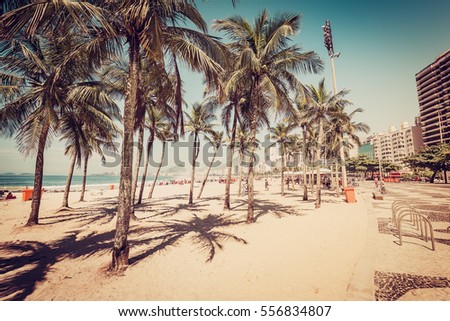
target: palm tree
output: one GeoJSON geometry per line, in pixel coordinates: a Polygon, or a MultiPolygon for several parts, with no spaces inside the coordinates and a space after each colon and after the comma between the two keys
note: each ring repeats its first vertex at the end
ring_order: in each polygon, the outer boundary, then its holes
{"type": "MultiPolygon", "coordinates": [[[[174,119],[172,104],[175,102],[175,90],[171,80],[163,67],[156,63],[150,64],[146,58],[142,60],[143,68],[143,74],[140,84],[143,92],[140,103],[145,105],[145,116],[138,117],[141,122],[136,124],[138,127],[138,150],[133,179],[132,191],[133,199],[135,198],[136,189],[139,175],[139,171],[143,155],[144,127],[149,128],[150,134],[149,140],[147,144],[147,153],[146,157],[147,161],[144,166],[144,171],[141,182],[140,191],[143,191],[146,178],[146,172],[148,169],[149,153],[151,149],[155,135],[154,128],[157,125],[151,123],[154,119],[155,111],[161,115],[160,110],[164,110],[164,113],[174,119]],[[146,116],[151,121],[146,123],[146,116]],[[145,126],[150,124],[150,126],[145,126]]],[[[140,192],[140,196],[137,203],[141,203],[142,199],[142,193],[140,192]]]]}
{"type": "Polygon", "coordinates": [[[75,163],[80,166],[83,157],[85,162],[83,177],[83,185],[80,200],[83,201],[85,188],[87,169],[87,162],[94,149],[102,155],[101,147],[105,146],[113,147],[113,139],[117,137],[119,130],[113,120],[120,120],[119,109],[115,103],[104,91],[103,83],[91,82],[82,86],[80,85],[73,94],[80,96],[87,97],[81,104],[75,101],[73,108],[71,108],[61,117],[60,124],[60,130],[62,134],[61,140],[66,140],[66,155],[70,155],[72,160],[70,165],[69,174],[65,189],[61,210],[69,209],[68,199],[75,163]]]}
{"type": "MultiPolygon", "coordinates": [[[[141,183],[138,199],[136,204],[142,204],[143,193],[150,161],[152,148],[154,143],[155,137],[163,142],[163,151],[162,160],[164,157],[166,140],[169,139],[170,129],[174,129],[173,128],[174,117],[172,107],[166,104],[165,109],[157,109],[156,107],[148,109],[148,118],[146,119],[145,126],[149,131],[150,133],[147,143],[146,151],[146,157],[141,183]]],[[[153,184],[149,194],[148,198],[151,198],[153,191],[153,184]]],[[[157,172],[159,173],[159,169],[162,164],[161,162],[157,172]]]]}
{"type": "MultiPolygon", "coordinates": [[[[61,116],[75,104],[81,104],[87,99],[79,89],[84,85],[84,81],[91,79],[91,65],[87,56],[77,56],[65,57],[62,53],[83,42],[84,38],[74,35],[66,35],[67,28],[63,28],[59,31],[61,35],[55,34],[50,37],[38,36],[40,37],[31,36],[26,40],[21,39],[3,40],[2,45],[2,55],[0,59],[2,63],[2,70],[0,74],[2,86],[13,88],[5,97],[6,100],[0,111],[0,128],[2,132],[12,136],[18,130],[17,138],[21,151],[27,155],[36,149],[35,177],[30,215],[27,224],[29,226],[38,224],[44,162],[44,152],[49,135],[57,132],[61,116]]],[[[4,18],[15,11],[2,16],[4,24],[8,25],[8,20],[4,18]]]]}
{"type": "Polygon", "coordinates": [[[111,87],[101,81],[89,81],[78,85],[69,96],[69,103],[72,103],[72,108],[67,108],[66,112],[61,118],[61,123],[60,130],[62,134],[61,140],[66,140],[66,153],[72,156],[72,162],[68,180],[66,186],[62,208],[68,208],[68,196],[70,189],[71,179],[75,163],[75,158],[79,167],[83,158],[84,158],[83,180],[80,201],[84,200],[88,160],[91,155],[95,151],[102,155],[102,147],[114,148],[113,139],[117,138],[120,131],[114,121],[116,120],[121,121],[120,111],[113,98],[115,96],[111,87]],[[82,97],[82,99],[72,100],[72,97],[82,97]]]}
{"type": "MultiPolygon", "coordinates": [[[[341,157],[341,150],[348,150],[350,146],[351,148],[353,143],[360,147],[361,142],[356,133],[361,132],[368,133],[370,129],[368,125],[362,122],[354,122],[353,117],[358,113],[364,112],[362,108],[357,108],[348,114],[344,108],[352,103],[348,100],[340,99],[330,115],[330,123],[328,131],[330,145],[334,150],[334,154],[339,156],[341,162],[345,161],[341,157]],[[347,137],[347,139],[343,142],[341,137],[347,137]]],[[[339,194],[339,186],[337,182],[336,194],[339,194]]],[[[337,168],[337,161],[336,163],[336,170],[337,168]]]]}
{"type": "MultiPolygon", "coordinates": [[[[135,126],[135,115],[139,114],[140,82],[140,56],[141,50],[147,56],[158,62],[162,63],[164,58],[164,51],[171,52],[176,62],[175,57],[187,62],[187,66],[193,69],[204,73],[208,82],[215,81],[222,70],[219,64],[214,61],[209,57],[220,57],[220,48],[214,40],[199,32],[178,26],[183,19],[190,21],[204,33],[207,29],[206,24],[191,1],[175,1],[155,0],[150,5],[145,1],[128,0],[117,3],[106,4],[115,19],[119,21],[121,35],[125,38],[128,44],[129,67],[124,112],[124,128],[118,213],[111,269],[116,271],[125,268],[128,263],[129,246],[127,240],[129,222],[133,207],[132,200],[132,156],[133,133],[135,126]]],[[[181,116],[181,78],[177,76],[177,106],[179,118],[181,116]]]]}
{"type": "Polygon", "coordinates": [[[321,191],[321,181],[320,170],[322,153],[324,136],[324,123],[328,122],[332,112],[347,102],[342,98],[349,92],[344,90],[332,96],[331,92],[326,91],[324,78],[322,79],[316,88],[310,84],[303,98],[306,105],[305,116],[309,123],[317,126],[317,146],[315,160],[316,160],[317,182],[317,187],[316,208],[320,208],[321,203],[321,199],[320,195],[321,191]]]}
{"type": "Polygon", "coordinates": [[[165,128],[167,123],[171,125],[175,134],[173,138],[177,135],[176,121],[177,117],[174,107],[175,103],[175,95],[174,80],[175,76],[168,74],[164,68],[157,64],[149,65],[147,62],[145,65],[147,69],[146,75],[143,79],[142,87],[145,88],[142,103],[146,105],[146,119],[144,119],[144,126],[148,129],[149,133],[146,149],[146,157],[138,199],[136,204],[141,204],[143,196],[143,192],[144,188],[153,144],[157,131],[165,128]]]}
{"type": "Polygon", "coordinates": [[[297,125],[286,119],[285,120],[277,124],[275,127],[269,128],[271,134],[270,138],[275,140],[279,144],[281,160],[281,195],[284,196],[284,185],[285,157],[287,146],[292,138],[289,134],[297,125]]]}
{"type": "Polygon", "coordinates": [[[211,161],[204,179],[201,186],[197,199],[199,199],[201,196],[206,183],[212,166],[213,166],[216,156],[217,153],[220,148],[224,142],[224,138],[223,140],[224,133],[222,132],[213,131],[211,137],[209,136],[205,136],[206,140],[208,140],[212,145],[214,149],[214,152],[212,161],[211,161]]]}
{"type": "MultiPolygon", "coordinates": [[[[222,124],[228,137],[229,142],[227,148],[226,160],[227,176],[225,185],[224,210],[231,210],[230,199],[230,191],[232,176],[233,160],[236,141],[236,132],[241,119],[240,114],[241,106],[247,103],[246,97],[248,96],[248,91],[244,86],[237,88],[234,92],[229,91],[225,93],[222,87],[217,88],[216,93],[217,100],[211,100],[210,104],[213,110],[218,106],[222,106],[222,110],[221,114],[222,120],[222,124]]],[[[228,68],[223,77],[224,78],[223,82],[227,83],[231,75],[237,66],[236,62],[237,56],[228,50],[226,56],[228,61],[226,65],[228,68]]]]}
{"type": "Polygon", "coordinates": [[[199,135],[204,134],[205,138],[208,134],[212,135],[213,131],[211,121],[215,120],[215,116],[207,110],[204,104],[195,103],[193,106],[190,114],[185,111],[185,117],[187,118],[186,127],[186,132],[189,132],[193,138],[192,161],[192,168],[190,189],[189,198],[189,204],[193,204],[193,192],[195,180],[195,175],[196,161],[198,157],[200,149],[200,139],[199,135]]]}
{"type": "Polygon", "coordinates": [[[152,198],[153,192],[157,182],[160,170],[164,162],[165,157],[165,153],[167,141],[173,140],[172,124],[168,123],[167,123],[162,126],[162,127],[157,129],[155,132],[156,137],[162,142],[162,151],[160,163],[156,172],[155,175],[148,197],[149,199],[152,198]]]}
{"type": "Polygon", "coordinates": [[[225,89],[228,92],[233,92],[239,87],[248,86],[249,90],[250,126],[250,159],[248,175],[248,202],[247,223],[254,223],[254,158],[258,111],[271,107],[288,110],[291,106],[288,89],[297,90],[302,87],[295,75],[296,72],[319,72],[322,68],[322,62],[314,52],[302,53],[298,47],[288,45],[290,36],[299,31],[300,15],[285,13],[270,19],[267,11],[263,10],[252,25],[240,16],[236,16],[223,20],[215,20],[214,29],[225,32],[232,41],[231,46],[232,50],[237,56],[237,64],[236,69],[231,75],[225,89]]]}
{"type": "Polygon", "coordinates": [[[84,203],[85,199],[84,199],[86,188],[86,184],[88,168],[88,163],[94,152],[101,156],[102,164],[105,160],[103,148],[107,148],[117,153],[118,151],[112,139],[115,138],[117,133],[121,131],[117,128],[113,131],[106,133],[111,135],[111,137],[105,138],[99,138],[95,130],[95,125],[91,126],[85,124],[86,129],[84,130],[86,138],[87,145],[83,147],[82,152],[83,171],[81,192],[79,201],[84,203]]]}

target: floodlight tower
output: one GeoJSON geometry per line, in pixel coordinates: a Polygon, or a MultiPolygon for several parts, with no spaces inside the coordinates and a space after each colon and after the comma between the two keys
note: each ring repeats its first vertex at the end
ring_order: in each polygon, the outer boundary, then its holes
{"type": "MultiPolygon", "coordinates": [[[[325,24],[322,28],[324,33],[324,44],[328,52],[330,58],[332,71],[333,89],[333,94],[336,95],[337,93],[337,89],[335,71],[334,58],[340,56],[339,52],[335,53],[333,46],[332,34],[330,22],[329,20],[326,20],[325,24]]],[[[347,176],[345,164],[345,155],[343,143],[343,138],[341,135],[340,140],[340,152],[341,164],[342,186],[347,188],[347,176]]]]}

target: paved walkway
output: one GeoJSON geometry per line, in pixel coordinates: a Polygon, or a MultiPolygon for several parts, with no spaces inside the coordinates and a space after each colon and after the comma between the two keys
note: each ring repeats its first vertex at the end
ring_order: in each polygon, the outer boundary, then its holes
{"type": "Polygon", "coordinates": [[[385,183],[388,192],[382,200],[374,200],[371,193],[376,191],[373,181],[365,181],[357,189],[357,201],[363,201],[367,207],[368,230],[365,242],[365,249],[355,268],[347,290],[347,300],[450,300],[450,185],[405,182],[399,183],[385,183]],[[396,232],[391,223],[391,206],[394,200],[403,200],[427,216],[432,223],[436,242],[436,251],[431,251],[431,241],[426,242],[418,237],[417,233],[413,230],[404,237],[402,247],[398,243],[396,232]]]}

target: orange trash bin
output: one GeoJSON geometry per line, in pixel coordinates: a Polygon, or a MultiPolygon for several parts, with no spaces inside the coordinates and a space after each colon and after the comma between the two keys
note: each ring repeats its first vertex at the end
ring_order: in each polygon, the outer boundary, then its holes
{"type": "Polygon", "coordinates": [[[355,192],[353,187],[346,187],[345,189],[344,187],[344,192],[347,204],[348,203],[356,203],[356,201],[355,192]]]}
{"type": "MultiPolygon", "coordinates": [[[[32,200],[33,189],[24,189],[26,190],[22,190],[22,201],[25,201],[32,200]]],[[[45,191],[43,187],[41,190],[41,199],[44,192],[45,191]]]]}
{"type": "Polygon", "coordinates": [[[32,197],[33,189],[25,189],[23,190],[22,191],[22,201],[27,201],[32,199],[32,197]]]}

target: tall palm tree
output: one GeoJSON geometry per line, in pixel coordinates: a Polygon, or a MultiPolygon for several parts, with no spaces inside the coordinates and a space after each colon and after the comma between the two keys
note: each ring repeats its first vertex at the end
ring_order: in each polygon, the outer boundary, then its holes
{"type": "Polygon", "coordinates": [[[102,83],[96,82],[90,82],[82,86],[80,85],[73,94],[79,96],[88,97],[81,102],[74,101],[73,107],[68,109],[61,118],[60,132],[62,133],[61,140],[66,140],[66,155],[70,155],[71,161],[68,178],[65,189],[61,210],[69,208],[68,200],[75,163],[80,167],[83,156],[85,161],[85,171],[83,175],[83,185],[81,199],[83,200],[85,186],[87,166],[87,160],[92,153],[94,149],[101,153],[101,149],[104,145],[113,146],[113,139],[117,137],[119,130],[114,121],[120,119],[119,109],[112,98],[108,96],[102,83]]]}
{"type": "Polygon", "coordinates": [[[175,76],[168,73],[161,65],[157,64],[150,65],[146,63],[147,72],[143,79],[143,84],[144,92],[142,103],[146,105],[146,117],[144,120],[144,126],[148,129],[149,133],[146,149],[146,158],[143,171],[138,199],[136,203],[139,204],[142,202],[143,193],[153,144],[157,131],[166,127],[166,124],[171,124],[175,138],[177,132],[176,123],[177,117],[175,107],[175,93],[174,82],[175,76]]]}
{"type": "MultiPolygon", "coordinates": [[[[136,204],[141,204],[142,201],[144,188],[145,184],[153,146],[155,138],[156,138],[163,142],[163,150],[162,161],[164,158],[166,140],[173,137],[173,129],[174,117],[172,107],[166,104],[165,109],[157,109],[156,107],[148,109],[148,117],[145,122],[145,126],[149,131],[150,134],[147,142],[145,163],[144,167],[138,199],[136,204]],[[172,131],[172,135],[169,135],[171,129],[172,131]]],[[[148,197],[150,199],[153,192],[153,184],[148,197]]],[[[160,167],[162,164],[161,162],[157,172],[159,174],[160,167]]]]}
{"type": "MultiPolygon", "coordinates": [[[[241,106],[247,103],[248,91],[244,85],[232,91],[224,92],[223,87],[216,88],[216,101],[212,100],[210,105],[214,109],[220,106],[222,107],[221,116],[222,120],[222,124],[228,137],[228,142],[226,158],[226,163],[227,173],[225,185],[224,210],[231,210],[230,199],[230,191],[232,176],[233,160],[236,142],[236,132],[241,119],[240,114],[241,106]]],[[[230,77],[237,66],[236,62],[237,56],[229,50],[226,52],[227,62],[226,66],[228,67],[223,76],[223,83],[227,83],[230,77]]]]}
{"type": "MultiPolygon", "coordinates": [[[[115,4],[111,4],[110,9],[114,9],[113,17],[120,22],[120,31],[128,44],[129,68],[125,103],[124,108],[124,131],[122,147],[122,156],[118,214],[111,269],[120,270],[126,267],[128,263],[129,246],[127,240],[130,217],[133,209],[131,190],[133,132],[135,125],[135,115],[139,114],[140,84],[140,54],[142,50],[147,57],[151,57],[158,62],[162,62],[164,58],[164,50],[173,53],[173,57],[187,62],[187,67],[204,73],[208,82],[214,81],[222,70],[219,64],[209,57],[220,57],[220,48],[214,40],[199,32],[178,26],[183,19],[190,21],[204,33],[207,29],[206,24],[191,1],[175,1],[155,0],[150,5],[145,1],[128,0],[115,4]]],[[[177,77],[177,106],[179,118],[181,116],[181,79],[177,77]]]]}
{"type": "Polygon", "coordinates": [[[322,70],[322,62],[314,52],[302,53],[299,47],[289,45],[289,37],[299,31],[300,15],[287,13],[281,14],[271,19],[267,11],[263,10],[255,20],[253,25],[240,16],[236,16],[223,20],[215,20],[214,29],[225,32],[231,40],[231,49],[237,56],[237,68],[231,75],[226,87],[226,91],[231,92],[241,86],[248,86],[249,90],[250,126],[250,159],[248,177],[248,200],[247,223],[254,223],[254,157],[258,110],[264,109],[271,106],[280,109],[289,109],[291,105],[288,89],[297,90],[302,86],[295,76],[295,72],[317,72],[322,70]]]}
{"type": "Polygon", "coordinates": [[[289,135],[294,129],[296,126],[296,124],[286,119],[279,123],[274,127],[269,128],[270,138],[275,140],[275,142],[279,144],[281,160],[281,194],[283,197],[285,193],[284,188],[285,179],[284,181],[285,161],[285,157],[288,145],[292,139],[292,136],[289,135]]]}
{"type": "Polygon", "coordinates": [[[201,198],[202,193],[208,179],[209,174],[212,166],[213,166],[216,156],[217,153],[221,147],[224,142],[224,133],[222,132],[213,131],[211,137],[209,135],[205,136],[206,140],[210,143],[211,143],[214,149],[214,152],[212,160],[209,165],[207,172],[203,181],[202,182],[201,186],[197,199],[201,198]]]}
{"type": "MultiPolygon", "coordinates": [[[[363,112],[363,109],[357,108],[348,114],[344,108],[352,103],[347,100],[341,99],[336,106],[336,108],[330,113],[330,123],[328,131],[330,146],[334,148],[334,153],[341,162],[346,161],[341,158],[341,152],[349,149],[354,144],[360,147],[361,142],[357,133],[360,132],[368,133],[370,129],[368,125],[362,122],[357,122],[353,120],[356,114],[363,112]],[[342,137],[346,137],[346,141],[342,141],[342,137]]],[[[337,184],[336,194],[339,195],[339,185],[337,184]]],[[[336,163],[336,169],[337,167],[337,162],[336,163]]]]}
{"type": "Polygon", "coordinates": [[[316,208],[320,208],[321,204],[321,179],[320,172],[324,135],[324,123],[329,121],[331,113],[338,107],[346,102],[343,98],[348,92],[348,91],[343,90],[334,95],[326,90],[325,85],[325,81],[323,78],[316,87],[309,85],[304,97],[305,102],[307,107],[305,115],[309,122],[317,126],[318,133],[317,136],[317,146],[315,159],[316,161],[317,189],[317,195],[315,204],[316,208]]]}
{"type": "Polygon", "coordinates": [[[185,112],[185,117],[187,118],[186,127],[186,132],[190,133],[190,134],[193,139],[192,160],[192,164],[191,180],[189,196],[189,204],[193,204],[193,192],[195,180],[195,174],[196,162],[199,154],[200,148],[200,135],[204,133],[204,136],[208,135],[212,135],[213,131],[213,126],[210,122],[216,119],[212,113],[208,111],[204,104],[195,103],[192,108],[190,113],[185,112]]]}

